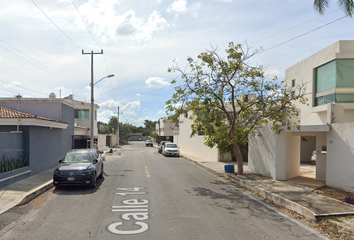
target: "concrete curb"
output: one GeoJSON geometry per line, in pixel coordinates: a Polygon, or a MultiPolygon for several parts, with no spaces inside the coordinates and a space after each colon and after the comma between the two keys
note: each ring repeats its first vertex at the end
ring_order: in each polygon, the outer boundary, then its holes
{"type": "Polygon", "coordinates": [[[273,202],[278,205],[295,212],[301,215],[306,217],[308,219],[315,220],[319,217],[316,214],[309,209],[300,205],[297,203],[287,199],[277,194],[271,192],[262,188],[256,186],[229,174],[227,175],[232,178],[239,185],[250,190],[263,197],[273,202]]]}
{"type": "Polygon", "coordinates": [[[307,208],[300,205],[281,196],[274,193],[268,191],[264,189],[251,184],[247,181],[237,178],[237,176],[229,173],[220,173],[201,164],[186,157],[181,155],[186,160],[194,163],[200,167],[213,174],[219,177],[222,177],[226,179],[228,178],[232,178],[236,184],[249,190],[273,202],[278,205],[288,209],[306,217],[308,219],[314,220],[324,216],[317,215],[307,208]]]}
{"type": "Polygon", "coordinates": [[[26,204],[27,203],[43,193],[47,191],[54,186],[53,181],[54,180],[51,180],[47,182],[34,189],[30,190],[32,191],[27,192],[27,195],[25,196],[23,196],[22,200],[20,200],[18,204],[17,204],[14,206],[26,204]]]}

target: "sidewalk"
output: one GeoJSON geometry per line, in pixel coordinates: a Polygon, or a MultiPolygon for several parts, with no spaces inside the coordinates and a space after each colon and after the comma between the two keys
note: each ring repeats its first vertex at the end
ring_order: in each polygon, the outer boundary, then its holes
{"type": "MultiPolygon", "coordinates": [[[[182,156],[186,159],[194,163],[208,171],[218,176],[231,179],[239,185],[252,191],[263,197],[268,199],[279,205],[296,212],[304,216],[309,219],[315,219],[327,216],[331,216],[354,215],[354,206],[340,201],[311,192],[313,190],[321,186],[322,182],[313,181],[313,182],[302,183],[287,181],[277,181],[248,172],[247,164],[244,165],[244,175],[237,175],[234,173],[225,173],[224,165],[234,164],[235,168],[235,172],[237,172],[237,164],[234,162],[204,162],[199,159],[193,159],[189,156],[182,156]]],[[[54,168],[30,177],[5,187],[0,188],[0,214],[18,205],[24,204],[51,188],[53,186],[52,179],[54,168]]],[[[354,222],[350,222],[348,226],[354,231],[354,222]]]]}

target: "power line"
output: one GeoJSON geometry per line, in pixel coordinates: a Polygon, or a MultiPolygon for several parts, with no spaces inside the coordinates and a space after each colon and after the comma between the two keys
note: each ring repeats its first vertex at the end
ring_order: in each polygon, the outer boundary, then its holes
{"type": "Polygon", "coordinates": [[[71,1],[75,8],[78,14],[82,20],[85,25],[87,30],[93,39],[99,47],[101,50],[102,48],[95,38],[94,37],[93,35],[89,29],[85,21],[80,13],[78,9],[73,1],[74,0],[71,0],[71,1]]]}
{"type": "Polygon", "coordinates": [[[56,25],[54,21],[52,21],[46,13],[33,1],[35,0],[31,0],[34,5],[41,11],[54,26],[56,26],[59,31],[63,34],[73,43],[78,47],[81,49],[84,49],[81,47],[74,41],[63,31],[56,25]]]}
{"type": "MultiPolygon", "coordinates": [[[[31,77],[30,76],[23,73],[19,71],[8,66],[7,65],[0,62],[1,65],[5,65],[4,66],[7,70],[2,69],[0,69],[0,70],[12,75],[16,77],[21,78],[25,80],[30,80],[28,81],[36,82],[41,84],[46,84],[31,77]],[[9,70],[10,71],[6,71],[8,70],[9,70]],[[30,79],[32,78],[33,80],[30,79]]],[[[45,85],[49,86],[50,87],[52,88],[56,88],[55,87],[48,84],[45,85]]],[[[46,88],[50,89],[48,87],[46,88]]]]}
{"type": "Polygon", "coordinates": [[[259,53],[259,54],[270,50],[285,44],[296,39],[308,34],[324,27],[340,20],[347,17],[348,16],[344,16],[342,17],[337,19],[326,24],[322,25],[321,26],[304,33],[288,40],[274,46],[264,50],[260,52],[259,53]]]}
{"type": "Polygon", "coordinates": [[[253,44],[264,40],[278,35],[288,31],[296,28],[300,26],[304,25],[308,23],[316,20],[325,16],[333,13],[337,11],[339,11],[339,9],[336,10],[331,12],[330,12],[326,14],[322,15],[321,16],[310,20],[302,23],[295,26],[279,32],[274,34],[258,40],[252,43],[253,44]]]}
{"type": "MultiPolygon", "coordinates": [[[[71,0],[71,1],[75,8],[78,14],[85,25],[87,30],[91,36],[92,38],[96,43],[99,47],[101,49],[103,49],[98,42],[95,37],[94,37],[87,24],[80,13],[78,9],[73,0],[71,0]]],[[[106,60],[105,55],[103,55],[104,60],[107,72],[108,75],[110,73],[108,69],[108,66],[106,60]]]]}
{"type": "MultiPolygon", "coordinates": [[[[16,87],[17,92],[19,88],[20,89],[26,90],[31,93],[34,92],[38,93],[42,95],[47,95],[47,94],[31,89],[23,87],[24,86],[18,86],[18,87],[14,85],[13,84],[12,82],[10,82],[0,79],[0,82],[3,82],[7,84],[11,84],[13,85],[12,86],[16,87]]],[[[16,88],[11,88],[14,89],[16,88]]]]}
{"type": "MultiPolygon", "coordinates": [[[[26,59],[1,45],[0,46],[2,48],[16,56],[29,63],[53,75],[60,76],[58,77],[63,77],[71,81],[76,81],[50,68],[36,60],[32,58],[26,54],[19,50],[14,47],[3,40],[1,38],[0,41],[4,43],[21,54],[25,56],[31,60],[35,62],[44,67],[44,68],[41,67],[26,59]],[[50,71],[46,70],[49,69],[50,71]],[[46,68],[48,69],[43,69],[46,68]]],[[[75,82],[79,83],[78,81],[75,82]]]]}

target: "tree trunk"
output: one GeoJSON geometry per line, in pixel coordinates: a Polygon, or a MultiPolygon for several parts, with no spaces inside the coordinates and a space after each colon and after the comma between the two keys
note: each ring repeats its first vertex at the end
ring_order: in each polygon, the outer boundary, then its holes
{"type": "Polygon", "coordinates": [[[237,162],[237,174],[242,175],[243,175],[243,159],[242,154],[240,148],[240,147],[236,142],[233,146],[234,152],[236,156],[237,162]]]}

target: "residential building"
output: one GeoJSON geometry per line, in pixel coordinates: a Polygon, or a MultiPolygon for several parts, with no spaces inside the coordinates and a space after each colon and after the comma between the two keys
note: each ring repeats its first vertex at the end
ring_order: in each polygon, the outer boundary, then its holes
{"type": "MultiPolygon", "coordinates": [[[[63,101],[75,106],[75,125],[74,148],[86,148],[90,146],[91,130],[91,113],[90,115],[91,107],[91,103],[80,101],[74,100],[72,95],[68,95],[70,96],[64,98],[63,101]]],[[[93,127],[94,125],[93,134],[95,143],[97,143],[99,138],[98,134],[97,117],[97,111],[100,107],[96,104],[94,104],[94,120],[93,127]]],[[[105,146],[106,145],[104,140],[104,144],[101,145],[105,146]]]]}
{"type": "Polygon", "coordinates": [[[307,105],[294,102],[300,111],[300,128],[293,127],[277,135],[268,127],[259,128],[258,135],[249,138],[249,149],[248,166],[251,171],[280,180],[285,180],[300,175],[300,163],[310,159],[312,150],[316,150],[316,179],[324,182],[329,186],[335,187],[354,192],[354,102],[354,40],[339,41],[290,67],[286,71],[286,85],[292,87],[306,83],[306,94],[309,100],[307,105]],[[327,151],[327,155],[320,154],[323,151],[327,151]]]}
{"type": "Polygon", "coordinates": [[[173,136],[179,132],[179,126],[172,122],[172,120],[164,119],[157,122],[155,130],[156,133],[159,137],[159,141],[172,141],[173,143],[173,136]]]}
{"type": "Polygon", "coordinates": [[[27,98],[0,98],[0,157],[21,158],[25,159],[25,167],[13,171],[0,174],[0,185],[6,185],[16,181],[41,172],[51,168],[57,165],[60,159],[64,157],[67,151],[73,148],[74,122],[74,106],[64,102],[60,99],[50,98],[45,99],[27,98]]]}

